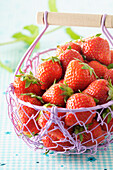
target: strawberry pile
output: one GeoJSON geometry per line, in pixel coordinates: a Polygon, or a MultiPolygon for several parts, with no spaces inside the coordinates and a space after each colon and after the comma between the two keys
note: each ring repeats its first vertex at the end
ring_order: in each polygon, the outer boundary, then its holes
{"type": "MultiPolygon", "coordinates": [[[[100,34],[90,37],[67,43],[63,45],[57,46],[56,52],[56,56],[49,57],[48,59],[43,60],[43,62],[37,66],[36,73],[34,76],[32,72],[26,73],[20,70],[20,74],[15,76],[16,77],[13,83],[14,88],[14,92],[17,98],[21,100],[37,106],[43,106],[49,109],[56,105],[59,108],[74,109],[96,107],[94,106],[104,104],[113,99],[113,67],[112,69],[113,61],[113,50],[110,49],[108,41],[100,37],[100,34]]],[[[89,111],[91,110],[75,112],[57,112],[57,121],[55,121],[55,114],[53,120],[47,130],[46,128],[50,121],[52,116],[52,112],[45,110],[40,110],[38,111],[33,108],[23,105],[18,102],[17,106],[18,115],[17,122],[19,131],[20,130],[29,137],[31,137],[31,134],[36,135],[40,134],[45,128],[47,133],[42,136],[42,142],[45,147],[51,150],[59,151],[63,151],[68,150],[68,148],[72,146],[72,141],[70,141],[68,137],[66,137],[59,125],[60,124],[66,129],[68,133],[75,141],[79,141],[85,146],[93,146],[101,143],[104,141],[106,132],[108,131],[113,132],[113,120],[112,116],[109,112],[113,110],[112,104],[109,108],[104,109],[103,113],[100,112],[101,119],[104,123],[102,124],[98,121],[97,123],[97,111],[95,110],[89,111]]]]}

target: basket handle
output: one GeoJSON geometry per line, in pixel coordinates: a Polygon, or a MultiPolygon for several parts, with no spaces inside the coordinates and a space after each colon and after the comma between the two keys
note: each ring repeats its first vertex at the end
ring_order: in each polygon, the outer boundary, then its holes
{"type": "Polygon", "coordinates": [[[14,73],[14,78],[15,80],[15,75],[17,75],[19,71],[19,70],[23,63],[26,58],[26,61],[30,58],[31,54],[33,51],[35,47],[43,35],[47,29],[48,27],[47,16],[48,12],[46,11],[45,10],[44,16],[44,20],[45,26],[41,33],[38,35],[34,41],[27,50],[23,56],[16,69],[14,73]]]}
{"type": "MultiPolygon", "coordinates": [[[[51,25],[57,25],[68,26],[72,26],[89,27],[99,27],[101,26],[101,22],[103,15],[99,14],[87,14],[71,13],[62,13],[52,12],[48,12],[47,19],[48,24],[51,25]]],[[[109,28],[113,28],[113,15],[107,15],[106,18],[105,27],[109,28]]],[[[37,23],[40,24],[45,24],[44,21],[44,12],[38,12],[37,15],[37,23]]]]}

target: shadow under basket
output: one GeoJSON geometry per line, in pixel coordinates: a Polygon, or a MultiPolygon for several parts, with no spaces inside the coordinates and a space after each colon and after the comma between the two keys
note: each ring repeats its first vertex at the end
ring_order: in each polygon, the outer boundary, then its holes
{"type": "MultiPolygon", "coordinates": [[[[113,143],[113,124],[109,127],[105,120],[110,114],[112,118],[113,112],[111,108],[113,104],[113,99],[107,103],[102,105],[98,105],[94,107],[87,108],[73,109],[60,108],[56,106],[49,108],[42,106],[33,105],[27,102],[21,101],[23,100],[18,99],[14,93],[14,88],[12,82],[8,87],[6,96],[8,105],[8,111],[9,117],[14,127],[16,134],[26,142],[31,148],[35,150],[42,149],[46,153],[50,151],[50,153],[54,151],[55,154],[59,153],[66,154],[95,154],[99,150],[107,150],[110,143],[113,143]],[[76,120],[76,123],[69,127],[65,125],[64,120],[67,112],[72,113],[76,120]],[[47,122],[44,128],[40,129],[37,123],[37,118],[40,113],[44,116],[47,122]],[[90,114],[85,122],[83,122],[78,120],[77,115],[78,111],[80,113],[88,112],[90,114]],[[25,113],[28,120],[25,124],[21,122],[18,110],[21,109],[25,113]],[[93,129],[88,129],[86,125],[87,123],[93,116],[97,123],[93,129]],[[25,111],[23,106],[28,106],[28,107],[36,110],[36,114],[29,117],[25,111]],[[98,126],[102,128],[103,130],[102,134],[96,138],[93,134],[94,131],[98,131],[98,126]],[[75,133],[75,127],[82,127],[83,130],[79,133],[75,133]],[[30,131],[29,125],[32,121],[35,131],[30,131]],[[88,140],[84,142],[83,136],[84,134],[89,136],[88,140]],[[103,119],[102,116],[107,109],[107,115],[103,119]],[[51,114],[49,118],[46,111],[47,111],[51,114]],[[62,113],[60,117],[58,115],[59,111],[62,113]]],[[[45,21],[45,27],[41,34],[38,36],[34,42],[29,48],[23,57],[18,66],[15,72],[14,76],[18,74],[19,68],[23,65],[22,71],[29,73],[31,70],[35,76],[37,66],[40,62],[39,59],[42,56],[46,58],[47,57],[55,54],[55,48],[33,54],[31,58],[31,55],[36,45],[46,30],[48,26],[47,19],[47,13],[46,11],[44,17],[45,21]]],[[[105,30],[103,25],[102,30],[106,35],[107,31],[105,30]]],[[[110,35],[107,35],[107,37],[109,40],[110,35]]]]}

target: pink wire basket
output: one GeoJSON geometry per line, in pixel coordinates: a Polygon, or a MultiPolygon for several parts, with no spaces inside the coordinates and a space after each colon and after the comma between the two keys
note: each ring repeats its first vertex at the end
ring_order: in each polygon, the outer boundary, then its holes
{"type": "MultiPolygon", "coordinates": [[[[56,106],[53,106],[50,108],[43,106],[32,105],[31,103],[22,101],[23,100],[18,99],[14,93],[14,89],[13,84],[12,82],[8,87],[6,96],[8,107],[8,114],[11,121],[14,127],[14,129],[19,138],[22,138],[33,150],[37,150],[40,149],[44,151],[54,151],[55,154],[59,153],[66,154],[94,154],[99,150],[107,150],[108,147],[110,143],[113,143],[113,136],[112,138],[113,132],[112,133],[113,124],[109,130],[108,125],[105,121],[106,118],[110,113],[113,118],[113,112],[111,108],[113,104],[113,100],[112,100],[107,103],[102,105],[98,105],[94,107],[87,108],[73,109],[60,108],[56,106]],[[106,130],[99,138],[100,138],[104,137],[102,141],[99,143],[97,138],[93,138],[92,131],[87,129],[85,125],[86,123],[94,113],[95,112],[96,112],[96,116],[95,118],[99,124],[92,130],[96,130],[98,126],[98,125],[103,126],[107,129],[106,130]],[[23,124],[19,118],[17,105],[19,105],[19,109],[20,108],[24,110],[23,106],[27,106],[36,110],[36,114],[29,117],[26,112],[26,116],[29,118],[26,124],[23,124]],[[65,112],[70,112],[75,115],[76,119],[77,119],[77,123],[69,127],[65,127],[65,124],[63,120],[65,117],[65,113],[62,117],[58,117],[58,112],[67,113],[65,112]],[[41,111],[44,116],[47,120],[47,122],[44,128],[40,129],[37,124],[35,118],[39,115],[40,111],[41,111]],[[86,122],[79,121],[77,118],[76,114],[79,112],[87,112],[85,111],[90,111],[90,115],[87,119],[86,122]],[[91,137],[91,138],[88,142],[83,143],[79,140],[78,135],[80,136],[83,133],[89,133],[91,137]],[[54,131],[57,130],[62,134],[62,139],[58,140],[53,139],[51,135],[50,135],[52,131],[54,131]],[[38,134],[34,135],[27,126],[30,121],[33,121],[34,125],[37,128],[38,134]],[[75,134],[72,130],[76,124],[77,125],[84,127],[84,131],[79,133],[80,134],[75,134]],[[45,147],[42,141],[47,138],[49,138],[49,139],[52,144],[50,147],[45,147]],[[103,111],[104,113],[105,109],[108,109],[108,112],[104,119],[102,117],[103,111]],[[24,133],[23,129],[25,128],[29,131],[30,137],[24,133]],[[49,119],[47,119],[47,116],[45,111],[47,111],[51,113],[49,119]],[[86,145],[90,141],[91,141],[95,144],[91,146],[86,145]],[[54,128],[50,130],[50,126],[54,123],[54,128]],[[18,120],[20,123],[22,128],[20,129],[18,125],[18,120]]],[[[29,73],[31,70],[34,75],[35,75],[37,66],[38,66],[39,62],[39,58],[41,58],[41,56],[51,56],[51,54],[55,52],[56,48],[50,49],[40,52],[34,53],[31,58],[31,55],[36,45],[39,41],[47,29],[48,28],[47,17],[47,12],[45,12],[44,19],[45,23],[45,27],[44,29],[29,48],[28,49],[18,65],[16,70],[14,74],[15,79],[15,75],[19,73],[19,70],[22,65],[22,71],[29,73]]],[[[106,15],[103,15],[101,25],[102,31],[105,35],[112,46],[113,48],[113,44],[112,42],[113,38],[105,26],[105,21],[106,15]]]]}

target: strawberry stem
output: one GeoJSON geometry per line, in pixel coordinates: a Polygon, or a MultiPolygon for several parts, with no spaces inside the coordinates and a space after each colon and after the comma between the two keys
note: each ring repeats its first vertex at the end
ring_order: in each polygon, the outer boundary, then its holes
{"type": "Polygon", "coordinates": [[[113,100],[113,86],[111,82],[111,80],[107,81],[109,82],[108,87],[109,89],[108,96],[107,100],[113,100]]]}
{"type": "Polygon", "coordinates": [[[40,59],[43,61],[51,61],[54,62],[52,63],[57,62],[61,65],[60,61],[57,56],[52,56],[46,59],[40,59]]]}
{"type": "Polygon", "coordinates": [[[38,96],[33,93],[25,93],[20,95],[25,95],[29,96],[33,98],[36,98],[42,102],[40,103],[44,103],[44,101],[43,101],[41,96],[38,96]]]}
{"type": "Polygon", "coordinates": [[[65,91],[60,95],[65,95],[64,100],[66,104],[67,99],[75,92],[67,85],[66,81],[65,80],[63,85],[62,82],[59,87],[62,91],[65,91]]]}
{"type": "Polygon", "coordinates": [[[88,69],[90,73],[90,77],[92,74],[93,73],[97,79],[98,77],[95,72],[94,69],[87,64],[82,62],[79,63],[84,66],[81,68],[84,69],[88,69]]]}
{"type": "Polygon", "coordinates": [[[20,68],[19,70],[20,74],[18,75],[16,75],[16,77],[20,77],[21,79],[21,81],[25,81],[25,88],[28,88],[32,82],[32,84],[36,84],[40,85],[40,82],[43,83],[36,78],[34,77],[32,72],[31,71],[28,73],[24,73],[20,68]]]}

